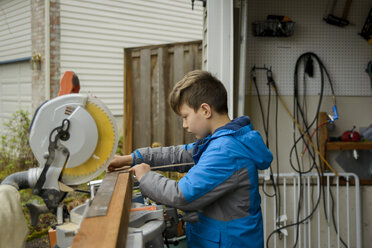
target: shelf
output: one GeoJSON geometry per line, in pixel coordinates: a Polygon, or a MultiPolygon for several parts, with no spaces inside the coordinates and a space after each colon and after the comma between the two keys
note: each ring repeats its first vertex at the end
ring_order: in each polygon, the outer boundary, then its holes
{"type": "Polygon", "coordinates": [[[326,144],[326,148],[328,151],[343,150],[372,150],[372,142],[327,142],[326,144]]]}
{"type": "MultiPolygon", "coordinates": [[[[326,125],[323,125],[319,130],[319,138],[318,142],[319,150],[322,156],[327,160],[329,151],[350,150],[372,150],[372,143],[371,141],[365,142],[327,142],[328,138],[328,131],[326,125]]],[[[328,120],[328,118],[327,113],[323,112],[319,113],[318,125],[328,120]]],[[[367,179],[359,179],[360,185],[372,185],[372,179],[371,179],[365,178],[367,179]]],[[[321,159],[320,163],[323,171],[328,170],[323,161],[321,159]]]]}

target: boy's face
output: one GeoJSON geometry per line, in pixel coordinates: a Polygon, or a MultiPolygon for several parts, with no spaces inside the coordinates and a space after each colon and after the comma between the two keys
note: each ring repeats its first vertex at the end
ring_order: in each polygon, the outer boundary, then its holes
{"type": "Polygon", "coordinates": [[[208,122],[209,117],[208,112],[206,115],[206,110],[202,107],[201,107],[195,112],[193,108],[191,108],[186,104],[182,104],[180,108],[180,114],[183,120],[183,128],[187,129],[188,133],[192,133],[197,137],[195,138],[200,139],[204,138],[209,135],[211,131],[210,129],[209,120],[208,122]]]}

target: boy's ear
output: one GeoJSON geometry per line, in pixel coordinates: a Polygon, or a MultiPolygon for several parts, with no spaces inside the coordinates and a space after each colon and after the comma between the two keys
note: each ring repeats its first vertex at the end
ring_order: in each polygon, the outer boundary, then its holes
{"type": "Polygon", "coordinates": [[[200,111],[201,109],[203,116],[204,114],[204,117],[208,119],[211,118],[212,114],[212,109],[210,105],[206,103],[202,103],[200,107],[200,111]]]}

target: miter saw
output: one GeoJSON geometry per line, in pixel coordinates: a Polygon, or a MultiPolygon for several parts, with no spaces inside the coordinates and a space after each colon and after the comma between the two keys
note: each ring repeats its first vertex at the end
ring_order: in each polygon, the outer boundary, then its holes
{"type": "MultiPolygon", "coordinates": [[[[36,225],[39,214],[50,211],[57,216],[57,224],[55,228],[56,242],[57,247],[66,247],[70,246],[91,203],[90,200],[68,212],[62,201],[68,192],[73,191],[73,187],[87,182],[91,185],[100,186],[91,181],[106,169],[116,152],[118,141],[117,128],[113,116],[107,107],[96,97],[80,94],[68,94],[72,89],[68,89],[66,94],[45,102],[37,109],[32,120],[29,132],[29,141],[31,149],[41,167],[32,168],[27,171],[18,172],[8,176],[1,184],[8,184],[20,189],[32,188],[33,194],[41,196],[46,205],[39,205],[35,203],[27,203],[31,216],[31,224],[36,225]]],[[[175,208],[166,208],[165,212],[166,218],[164,218],[164,211],[159,204],[154,210],[148,210],[147,205],[143,201],[139,204],[134,197],[132,205],[132,212],[130,217],[127,243],[127,247],[163,247],[163,232],[166,232],[166,243],[176,244],[186,236],[177,237],[180,221],[175,208]],[[139,207],[144,210],[137,211],[139,207]]],[[[182,218],[182,222],[187,221],[191,222],[198,221],[191,214],[182,218]]],[[[91,188],[92,198],[96,189],[91,188]]],[[[143,199],[138,193],[136,198],[143,199]]]]}
{"type": "Polygon", "coordinates": [[[12,185],[20,189],[27,188],[32,188],[34,194],[42,197],[48,209],[55,215],[59,204],[63,199],[67,192],[71,190],[71,186],[77,185],[88,182],[102,173],[107,167],[116,152],[118,141],[117,128],[113,116],[107,107],[96,97],[80,94],[67,94],[45,102],[37,110],[33,118],[30,128],[30,135],[29,140],[32,151],[40,165],[38,168],[32,168],[27,171],[13,174],[7,177],[2,183],[12,185]]]}

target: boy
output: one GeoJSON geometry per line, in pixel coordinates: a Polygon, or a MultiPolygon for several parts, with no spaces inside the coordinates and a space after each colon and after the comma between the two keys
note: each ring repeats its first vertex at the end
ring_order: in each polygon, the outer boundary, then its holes
{"type": "Polygon", "coordinates": [[[109,170],[128,165],[136,164],[131,168],[139,181],[142,194],[157,202],[186,211],[199,211],[199,221],[194,223],[187,223],[186,230],[188,247],[263,247],[263,232],[257,169],[263,170],[269,167],[272,160],[272,155],[265,145],[259,133],[253,130],[249,118],[244,116],[229,121],[227,105],[227,93],[222,83],[208,72],[197,70],[187,73],[183,79],[176,84],[171,93],[169,99],[172,109],[183,118],[183,128],[195,135],[198,140],[192,144],[158,148],[142,148],[137,150],[131,155],[116,157],[109,166],[109,170]],[[182,163],[195,162],[194,166],[190,169],[186,167],[177,167],[173,169],[182,172],[189,169],[188,173],[178,182],[166,178],[160,174],[149,170],[151,166],[182,163]]]}

